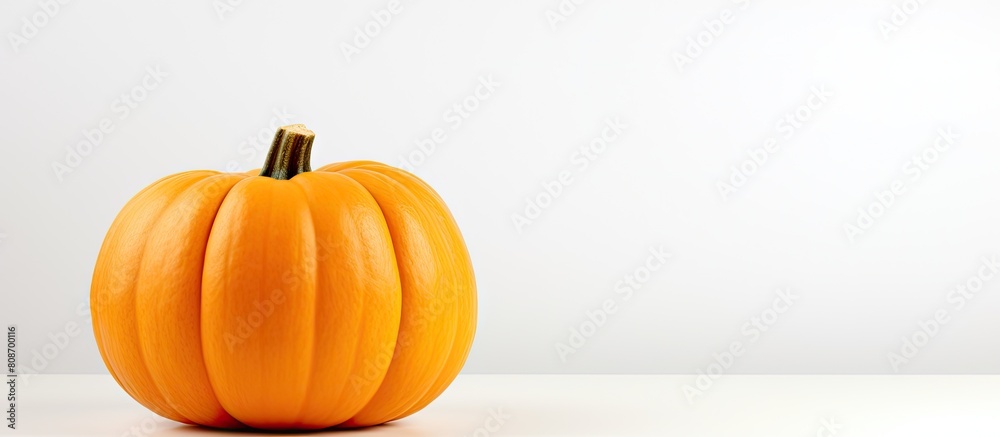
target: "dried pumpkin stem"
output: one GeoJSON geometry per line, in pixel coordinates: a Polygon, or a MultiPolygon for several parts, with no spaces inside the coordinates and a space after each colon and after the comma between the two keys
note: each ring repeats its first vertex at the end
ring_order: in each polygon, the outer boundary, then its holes
{"type": "Polygon", "coordinates": [[[298,174],[311,171],[310,160],[312,146],[315,135],[302,124],[297,124],[280,127],[277,131],[265,161],[259,175],[281,180],[288,180],[298,174]]]}

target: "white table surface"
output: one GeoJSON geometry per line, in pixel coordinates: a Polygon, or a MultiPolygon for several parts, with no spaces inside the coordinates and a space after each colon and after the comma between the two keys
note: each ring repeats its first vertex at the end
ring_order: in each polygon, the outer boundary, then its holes
{"type": "MultiPolygon", "coordinates": [[[[680,387],[694,382],[694,375],[617,376],[613,375],[461,375],[442,397],[418,414],[388,425],[357,431],[325,431],[314,434],[381,436],[691,436],[963,436],[1000,436],[1000,376],[722,376],[694,405],[687,402],[680,387]],[[500,427],[482,428],[493,412],[509,416],[500,427]],[[835,424],[832,434],[824,424],[835,424]]],[[[214,435],[219,436],[261,435],[241,432],[221,432],[179,424],[156,416],[130,399],[108,375],[33,375],[19,387],[18,430],[0,432],[5,435],[168,436],[214,435]]]]}

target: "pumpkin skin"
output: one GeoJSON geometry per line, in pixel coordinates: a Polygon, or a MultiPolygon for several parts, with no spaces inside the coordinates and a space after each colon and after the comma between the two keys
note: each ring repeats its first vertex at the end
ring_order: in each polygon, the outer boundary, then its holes
{"type": "Polygon", "coordinates": [[[91,305],[95,338],[107,368],[128,394],[157,414],[176,421],[219,428],[310,429],[375,425],[405,417],[427,406],[452,382],[466,360],[475,331],[477,301],[473,269],[463,238],[446,205],[430,187],[412,174],[377,162],[357,161],[329,165],[310,172],[308,162],[313,134],[299,124],[280,128],[262,175],[193,171],[165,177],[137,194],[116,217],[100,251],[92,282],[91,305]],[[291,140],[308,142],[301,151],[291,140]]]}

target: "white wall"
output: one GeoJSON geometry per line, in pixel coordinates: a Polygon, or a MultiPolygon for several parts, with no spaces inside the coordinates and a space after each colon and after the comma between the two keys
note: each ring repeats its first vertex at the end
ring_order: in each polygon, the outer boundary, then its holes
{"type": "Polygon", "coordinates": [[[3,168],[0,189],[0,284],[4,294],[0,324],[19,324],[23,363],[29,366],[32,351],[50,352],[52,359],[34,361],[43,372],[104,372],[86,313],[91,270],[104,233],[118,210],[135,192],[163,175],[190,169],[255,168],[263,159],[246,137],[272,133],[271,124],[304,123],[318,133],[313,163],[369,158],[396,165],[436,130],[446,139],[414,169],[447,199],[464,232],[475,263],[480,289],[480,325],[467,372],[693,373],[705,370],[736,341],[740,353],[727,373],[975,373],[1000,371],[1000,279],[987,280],[980,292],[963,298],[952,287],[975,279],[983,257],[1000,256],[1000,147],[1000,7],[986,0],[924,3],[885,38],[879,28],[904,1],[766,1],[584,2],[550,27],[558,2],[404,2],[388,24],[348,62],[343,48],[387,1],[277,4],[246,0],[220,18],[210,2],[160,4],[73,2],[64,5],[31,37],[21,41],[23,22],[44,9],[35,1],[0,2],[0,55],[0,124],[3,168]],[[112,131],[70,172],[58,176],[52,167],[105,118],[112,131]],[[563,362],[556,349],[607,300],[617,310],[563,362]],[[946,321],[910,361],[893,369],[888,354],[898,352],[937,311],[946,321]],[[520,232],[511,219],[564,171],[560,195],[520,232]],[[893,186],[904,191],[852,242],[843,228],[893,186]],[[717,187],[755,151],[764,163],[725,199],[717,187]],[[631,293],[617,282],[638,273],[654,248],[672,256],[631,293]],[[577,153],[602,133],[609,118],[625,126],[592,162],[577,153]],[[480,88],[478,108],[459,124],[450,110],[491,79],[499,84],[492,93],[480,88]],[[721,33],[699,50],[691,47],[692,62],[679,71],[676,58],[706,27],[721,33]],[[144,84],[153,89],[126,114],[119,96],[144,84]],[[940,129],[956,131],[955,141],[932,148],[940,129]],[[922,152],[937,160],[923,168],[907,163],[922,152]],[[749,324],[756,316],[774,322],[766,332],[749,324]],[[778,288],[793,290],[790,308],[775,294],[778,288]],[[58,353],[67,323],[77,324],[58,353]],[[146,74],[158,68],[166,75],[160,82],[146,74]],[[771,305],[785,311],[772,321],[771,305]],[[797,110],[802,121],[784,121],[797,110]]]}

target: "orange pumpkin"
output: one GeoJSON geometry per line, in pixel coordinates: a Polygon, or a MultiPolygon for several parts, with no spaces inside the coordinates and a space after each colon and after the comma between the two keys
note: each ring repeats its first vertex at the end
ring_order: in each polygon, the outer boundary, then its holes
{"type": "Polygon", "coordinates": [[[425,407],[450,384],[464,364],[474,336],[477,304],[473,271],[465,243],[446,205],[428,185],[410,173],[377,162],[359,161],[332,164],[311,172],[309,160],[314,134],[301,125],[280,127],[259,175],[193,171],[165,177],[134,196],[114,221],[101,248],[92,282],[91,303],[95,336],[105,364],[119,384],[136,400],[159,415],[180,422],[223,428],[308,429],[375,425],[405,417],[425,407]]]}

